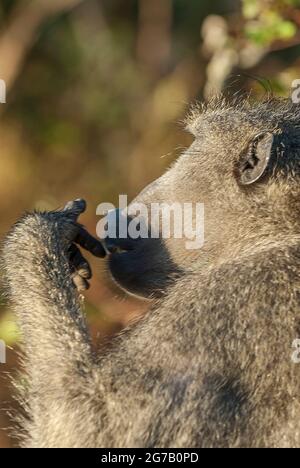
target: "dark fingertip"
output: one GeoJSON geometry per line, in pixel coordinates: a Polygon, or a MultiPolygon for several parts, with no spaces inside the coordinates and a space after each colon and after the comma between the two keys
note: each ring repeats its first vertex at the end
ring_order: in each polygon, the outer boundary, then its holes
{"type": "Polygon", "coordinates": [[[76,215],[78,215],[82,213],[86,210],[87,204],[85,200],[83,199],[78,198],[78,199],[67,202],[63,210],[64,211],[74,211],[76,215]]]}
{"type": "Polygon", "coordinates": [[[106,254],[105,250],[100,242],[99,241],[99,245],[95,246],[91,249],[91,253],[95,256],[100,258],[104,258],[106,255],[106,254]]]}
{"type": "Polygon", "coordinates": [[[77,204],[75,205],[78,206],[78,209],[83,212],[86,210],[87,204],[85,200],[80,198],[77,199],[73,202],[77,204]]]}

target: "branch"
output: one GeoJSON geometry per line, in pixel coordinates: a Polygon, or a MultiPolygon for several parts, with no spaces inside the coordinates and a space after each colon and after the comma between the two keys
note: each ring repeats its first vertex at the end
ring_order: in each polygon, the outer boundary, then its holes
{"type": "Polygon", "coordinates": [[[11,89],[16,79],[19,74],[25,60],[26,56],[37,38],[38,31],[41,25],[50,17],[58,14],[64,11],[70,10],[79,4],[84,0],[33,0],[29,3],[23,4],[14,10],[6,28],[0,36],[0,76],[6,83],[7,90],[11,89]]]}

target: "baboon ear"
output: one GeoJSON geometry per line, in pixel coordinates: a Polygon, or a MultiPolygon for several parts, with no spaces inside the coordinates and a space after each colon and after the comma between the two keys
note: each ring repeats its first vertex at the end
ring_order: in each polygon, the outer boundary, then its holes
{"type": "Polygon", "coordinates": [[[274,146],[274,141],[275,137],[272,133],[268,132],[257,135],[253,140],[252,140],[247,149],[240,159],[238,167],[238,176],[239,182],[243,185],[250,185],[260,180],[266,173],[269,168],[274,146]]]}

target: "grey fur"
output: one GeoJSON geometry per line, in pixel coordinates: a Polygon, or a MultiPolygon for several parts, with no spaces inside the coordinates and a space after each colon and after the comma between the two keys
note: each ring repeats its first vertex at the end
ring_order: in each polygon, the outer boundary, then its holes
{"type": "MultiPolygon", "coordinates": [[[[300,337],[300,225],[300,108],[284,100],[251,105],[248,101],[230,105],[218,99],[204,109],[195,109],[188,121],[188,127],[195,135],[195,142],[165,175],[138,197],[138,201],[198,201],[206,203],[206,243],[201,251],[186,251],[182,241],[175,239],[168,241],[152,257],[152,263],[144,273],[147,279],[154,270],[158,283],[171,273],[165,265],[174,265],[181,272],[153,306],[146,317],[116,338],[109,349],[100,357],[94,357],[77,294],[71,280],[67,247],[76,234],[76,228],[65,213],[27,214],[13,229],[6,241],[3,255],[11,299],[23,332],[25,355],[25,366],[29,384],[26,399],[29,418],[24,422],[25,438],[22,445],[35,447],[300,447],[300,367],[291,361],[293,339],[300,337]],[[281,136],[282,151],[278,151],[270,176],[251,187],[241,187],[237,181],[235,168],[249,142],[260,132],[271,132],[281,136]]],[[[143,264],[143,248],[139,253],[143,264]]]]}

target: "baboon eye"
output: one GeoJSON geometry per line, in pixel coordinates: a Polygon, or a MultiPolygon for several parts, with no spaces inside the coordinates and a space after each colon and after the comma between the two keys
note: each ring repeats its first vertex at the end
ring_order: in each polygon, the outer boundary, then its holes
{"type": "Polygon", "coordinates": [[[258,135],[254,138],[241,158],[238,165],[238,174],[239,182],[243,185],[249,185],[254,183],[261,179],[266,173],[269,166],[273,151],[274,141],[274,135],[269,132],[258,135]]]}

